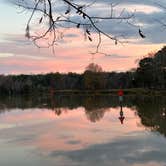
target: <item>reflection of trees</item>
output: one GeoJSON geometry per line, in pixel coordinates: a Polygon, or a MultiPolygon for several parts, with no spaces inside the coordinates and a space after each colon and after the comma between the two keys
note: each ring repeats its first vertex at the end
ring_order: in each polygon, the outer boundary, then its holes
{"type": "Polygon", "coordinates": [[[166,105],[165,100],[166,102],[166,97],[148,97],[137,100],[136,107],[138,114],[141,119],[141,123],[145,126],[149,128],[153,131],[157,131],[165,135],[166,137],[166,105]]]}
{"type": "Polygon", "coordinates": [[[60,108],[54,108],[54,110],[52,111],[54,111],[56,115],[60,116],[62,112],[62,109],[60,108]]]}
{"type": "MultiPolygon", "coordinates": [[[[80,96],[76,95],[68,96],[58,96],[50,97],[43,95],[44,96],[30,96],[4,97],[0,97],[0,114],[6,111],[10,111],[15,108],[25,109],[32,108],[45,108],[50,109],[55,112],[56,115],[59,116],[73,109],[80,107],[85,107],[85,113],[87,117],[91,122],[95,122],[100,120],[104,115],[108,108],[112,108],[119,107],[119,102],[117,96],[107,96],[109,95],[103,96],[80,96]]],[[[124,100],[123,107],[129,107],[133,111],[137,110],[137,114],[140,118],[143,125],[154,131],[158,131],[166,136],[166,97],[147,97],[139,96],[125,96],[124,100]]]]}
{"type": "Polygon", "coordinates": [[[31,108],[46,108],[50,109],[55,112],[55,114],[59,116],[67,112],[72,109],[74,109],[80,107],[84,107],[87,117],[90,121],[95,122],[99,120],[103,117],[106,110],[110,107],[117,107],[118,105],[118,100],[116,96],[79,96],[75,95],[71,96],[63,96],[60,95],[56,96],[29,96],[22,96],[2,98],[0,100],[0,112],[8,111],[13,109],[14,108],[26,109],[31,108]]]}
{"type": "MultiPolygon", "coordinates": [[[[99,97],[95,96],[88,96],[84,99],[83,103],[85,110],[86,115],[88,119],[92,122],[96,122],[103,118],[106,111],[108,110],[109,106],[106,106],[108,105],[104,102],[103,98],[98,96],[99,97]],[[103,102],[105,103],[103,106],[103,102]]],[[[113,98],[115,98],[114,96],[113,98]]]]}
{"type": "Polygon", "coordinates": [[[86,115],[88,120],[90,120],[92,122],[96,122],[103,118],[105,113],[108,109],[101,108],[99,109],[89,110],[85,110],[86,115]]]}
{"type": "Polygon", "coordinates": [[[53,109],[52,110],[55,114],[55,115],[59,116],[64,113],[67,113],[68,112],[68,108],[56,108],[56,107],[53,109]]]}

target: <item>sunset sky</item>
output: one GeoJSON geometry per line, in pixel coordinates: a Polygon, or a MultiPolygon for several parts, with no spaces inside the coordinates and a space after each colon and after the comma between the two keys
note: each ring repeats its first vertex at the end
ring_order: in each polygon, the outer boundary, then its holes
{"type": "MultiPolygon", "coordinates": [[[[82,73],[87,65],[92,62],[92,56],[90,53],[95,50],[96,40],[93,42],[85,41],[83,33],[79,30],[75,28],[71,28],[65,31],[63,40],[61,40],[55,48],[55,53],[53,54],[52,50],[47,48],[43,49],[38,48],[30,41],[25,36],[25,32],[26,24],[30,15],[29,12],[20,13],[21,10],[16,6],[14,6],[11,2],[17,0],[0,0],[0,5],[0,74],[18,74],[22,73],[27,74],[33,73],[64,72],[75,72],[82,73]]],[[[135,12],[135,24],[140,26],[146,37],[146,39],[142,39],[139,35],[138,31],[138,27],[129,27],[129,25],[119,24],[114,22],[102,24],[104,30],[111,34],[115,34],[117,33],[125,35],[128,42],[129,43],[114,45],[112,41],[105,39],[104,40],[100,51],[110,55],[96,54],[94,57],[94,63],[101,65],[104,71],[126,71],[137,66],[137,60],[139,59],[148,53],[156,51],[162,48],[166,42],[166,26],[165,28],[156,20],[159,20],[166,23],[166,10],[162,9],[158,4],[166,5],[165,0],[119,0],[119,4],[117,8],[117,12],[124,8],[126,12],[135,12]]],[[[100,6],[96,9],[92,8],[90,15],[99,12],[96,10],[101,10],[101,13],[104,13],[104,5],[106,6],[110,0],[97,0],[96,5],[100,6]]],[[[61,6],[59,6],[59,11],[61,10],[61,6]]],[[[35,16],[39,19],[41,16],[35,16]]],[[[113,3],[118,1],[112,0],[113,3]]]]}

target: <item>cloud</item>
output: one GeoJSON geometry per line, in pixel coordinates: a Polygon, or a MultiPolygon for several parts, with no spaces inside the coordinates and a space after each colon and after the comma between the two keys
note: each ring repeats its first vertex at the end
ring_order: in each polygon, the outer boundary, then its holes
{"type": "MultiPolygon", "coordinates": [[[[30,44],[20,45],[19,42],[20,41],[24,42],[24,37],[20,38],[20,35],[14,37],[12,36],[10,42],[10,38],[7,34],[7,41],[0,44],[0,73],[5,74],[16,74],[23,73],[27,74],[34,73],[60,72],[83,72],[85,68],[91,61],[92,56],[89,51],[93,49],[88,45],[90,43],[84,41],[78,37],[74,37],[70,43],[66,44],[62,44],[55,48],[55,54],[52,54],[51,49],[39,49],[35,47],[32,43],[30,44]]],[[[104,50],[101,50],[105,53],[110,56],[100,55],[95,55],[94,58],[95,62],[102,66],[103,70],[108,71],[112,71],[119,70],[123,71],[127,70],[136,66],[135,60],[139,57],[145,55],[149,52],[158,50],[164,46],[161,44],[156,45],[152,44],[146,45],[123,45],[125,46],[119,45],[112,45],[110,50],[110,45],[109,41],[105,41],[104,46],[104,50]]]]}
{"type": "Polygon", "coordinates": [[[60,156],[64,158],[69,160],[74,163],[77,163],[78,166],[89,165],[94,165],[98,166],[105,165],[112,165],[117,166],[121,165],[126,166],[138,164],[143,165],[153,165],[153,164],[157,166],[165,165],[166,163],[165,152],[166,154],[166,146],[165,139],[164,139],[154,133],[151,133],[141,132],[136,135],[133,133],[129,133],[128,136],[123,137],[112,142],[103,144],[96,144],[88,147],[84,149],[69,151],[52,151],[49,156],[55,158],[60,156]],[[134,134],[135,136],[132,135],[134,134]]]}
{"type": "Polygon", "coordinates": [[[123,58],[121,59],[126,58],[130,58],[130,56],[126,56],[115,54],[109,54],[107,55],[106,53],[105,58],[116,59],[118,59],[121,58],[119,59],[123,58]]]}
{"type": "Polygon", "coordinates": [[[65,143],[72,145],[80,144],[82,142],[78,140],[69,140],[65,143]]]}
{"type": "MultiPolygon", "coordinates": [[[[125,36],[125,40],[130,42],[122,48],[119,44],[115,47],[113,42],[103,37],[102,47],[100,47],[100,52],[103,52],[111,56],[95,55],[95,62],[101,64],[102,64],[104,70],[125,70],[136,66],[135,59],[157,48],[159,48],[166,43],[166,39],[165,37],[166,31],[157,20],[164,22],[166,22],[166,13],[157,3],[164,5],[166,4],[165,0],[156,0],[158,1],[150,0],[143,1],[137,0],[118,0],[117,8],[115,10],[117,16],[119,15],[121,10],[125,7],[124,15],[136,9],[135,17],[132,23],[138,26],[131,26],[124,21],[120,22],[115,20],[107,21],[101,20],[97,25],[104,31],[111,35],[116,36],[122,39],[123,41],[125,36]],[[140,27],[146,37],[144,40],[139,36],[138,29],[140,27]]],[[[2,38],[0,44],[0,71],[6,73],[15,72],[19,73],[24,72],[30,72],[63,71],[67,72],[67,70],[79,72],[84,70],[84,67],[91,62],[91,52],[95,51],[98,40],[96,32],[92,31],[93,42],[86,41],[85,42],[83,32],[76,28],[70,28],[66,30],[60,28],[64,33],[64,39],[59,42],[57,46],[55,46],[55,54],[53,55],[51,49],[39,49],[34,46],[31,41],[27,40],[24,36],[25,35],[23,31],[12,35],[8,32],[1,34],[2,38]]],[[[90,7],[87,11],[90,15],[110,15],[110,8],[107,7],[110,5],[110,0],[97,0],[95,4],[90,7]]],[[[63,5],[63,3],[59,3],[54,10],[61,13],[66,10],[66,6],[63,5]]],[[[71,14],[72,20],[88,21],[80,16],[76,15],[74,9],[71,14]]],[[[31,0],[26,2],[28,6],[33,6],[34,2],[35,1],[31,0]]],[[[8,5],[8,2],[18,2],[18,0],[8,0],[2,2],[8,5]]],[[[24,30],[26,25],[20,19],[20,26],[21,24],[24,30]]],[[[78,0],[77,3],[82,4],[88,0],[78,0]]],[[[5,19],[1,21],[3,26],[7,23],[5,19]]],[[[112,3],[116,4],[117,0],[111,0],[112,3]]],[[[28,18],[29,14],[21,14],[28,18]]],[[[13,10],[17,11],[18,10],[13,7],[13,10]]],[[[11,16],[12,20],[16,19],[11,16]]],[[[7,15],[11,15],[9,11],[7,15]]],[[[11,27],[15,25],[12,24],[11,27]]],[[[71,27],[69,23],[69,27],[71,27]]]]}
{"type": "MultiPolygon", "coordinates": [[[[157,19],[161,21],[166,22],[166,21],[165,17],[166,13],[161,6],[157,5],[158,4],[164,5],[166,4],[164,0],[153,1],[153,0],[142,1],[136,0],[118,0],[118,4],[115,8],[115,15],[118,16],[124,8],[123,16],[127,16],[129,12],[133,11],[134,12],[135,11],[134,21],[132,21],[132,24],[138,25],[136,26],[132,26],[128,24],[127,24],[125,20],[120,23],[119,21],[113,20],[112,21],[104,20],[100,21],[97,25],[104,31],[114,36],[125,36],[126,40],[131,38],[135,39],[140,37],[138,31],[138,26],[140,26],[147,35],[146,34],[147,38],[141,42],[145,44],[148,43],[165,43],[166,41],[166,40],[163,34],[165,34],[166,32],[162,31],[161,28],[162,26],[156,21],[157,19]],[[158,32],[159,33],[155,33],[157,28],[158,32]]],[[[110,2],[109,0],[105,0],[103,1],[97,0],[91,7],[87,8],[87,13],[88,13],[92,16],[97,15],[102,16],[102,14],[104,14],[103,16],[108,16],[110,12],[110,7],[109,9],[108,5],[112,4],[110,3],[117,4],[117,1],[113,0],[110,2]]],[[[66,5],[63,4],[65,3],[58,3],[60,4],[56,5],[54,11],[57,12],[64,13],[62,12],[66,10],[66,5]]],[[[77,16],[74,10],[71,14],[71,19],[76,21],[80,20],[81,21],[86,21],[88,20],[82,18],[82,16],[77,16]]],[[[33,6],[35,2],[31,1],[29,1],[25,3],[28,6],[33,6]]],[[[77,34],[71,33],[72,34],[67,34],[66,37],[77,37],[77,34]]],[[[87,3],[87,1],[83,0],[79,0],[81,1],[77,1],[77,3],[82,4],[87,3]]],[[[7,0],[11,2],[15,2],[24,3],[16,0],[7,0]]],[[[70,24],[67,25],[70,27],[70,24]]]]}

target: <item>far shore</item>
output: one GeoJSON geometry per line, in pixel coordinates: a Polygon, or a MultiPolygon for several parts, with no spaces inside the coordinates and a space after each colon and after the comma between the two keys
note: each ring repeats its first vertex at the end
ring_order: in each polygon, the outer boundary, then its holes
{"type": "MultiPolygon", "coordinates": [[[[120,89],[111,89],[107,90],[55,90],[54,89],[53,94],[70,94],[87,95],[117,95],[117,94],[119,90],[120,89]]],[[[137,88],[133,88],[131,89],[123,89],[124,93],[124,95],[166,95],[166,90],[162,90],[150,89],[137,88]]]]}
{"type": "MultiPolygon", "coordinates": [[[[37,96],[42,95],[40,96],[46,95],[50,96],[59,95],[72,95],[89,96],[93,96],[110,95],[117,96],[118,94],[119,89],[104,89],[88,90],[82,89],[84,90],[75,89],[71,89],[57,90],[55,89],[53,90],[49,88],[45,88],[40,90],[40,89],[32,91],[25,92],[19,93],[15,92],[11,93],[12,92],[4,93],[0,93],[0,96],[11,96],[15,97],[20,96],[37,96]]],[[[154,89],[136,88],[131,88],[129,89],[123,89],[124,95],[135,95],[142,96],[140,95],[147,96],[166,96],[166,89],[160,90],[162,89],[154,89]]]]}

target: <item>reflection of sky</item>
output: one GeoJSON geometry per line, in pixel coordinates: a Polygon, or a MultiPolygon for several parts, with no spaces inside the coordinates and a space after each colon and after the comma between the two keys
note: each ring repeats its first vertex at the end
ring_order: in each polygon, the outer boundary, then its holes
{"type": "Polygon", "coordinates": [[[69,151],[68,152],[62,151],[54,151],[50,154],[52,157],[56,157],[60,156],[67,160],[71,161],[71,163],[76,163],[79,165],[95,165],[99,166],[104,165],[108,166],[109,165],[117,166],[122,165],[126,166],[133,165],[133,166],[137,165],[142,166],[140,165],[153,166],[165,166],[166,162],[165,154],[166,152],[166,143],[165,139],[161,138],[158,136],[154,134],[142,133],[143,132],[134,133],[134,137],[132,132],[127,134],[129,135],[124,137],[120,137],[120,139],[117,139],[111,142],[104,144],[99,144],[90,146],[87,148],[81,150],[69,151]]]}
{"type": "Polygon", "coordinates": [[[139,165],[157,166],[166,164],[165,154],[166,152],[166,140],[162,136],[146,131],[144,127],[140,124],[140,120],[138,116],[136,116],[135,111],[127,107],[123,108],[125,118],[124,125],[121,125],[118,119],[120,108],[111,108],[104,110],[105,112],[104,117],[95,123],[90,122],[88,119],[84,108],[80,107],[72,110],[65,108],[60,116],[56,115],[53,111],[46,109],[27,109],[23,110],[19,109],[14,109],[0,115],[0,133],[1,137],[0,142],[0,165],[6,166],[15,165],[33,165],[50,166],[55,165],[59,166],[64,165],[75,165],[79,166],[94,165],[101,165],[105,166],[110,165],[117,166],[121,165],[128,166],[130,165],[135,166],[139,165]],[[10,157],[10,162],[8,162],[8,157],[10,157]]]}
{"type": "MultiPolygon", "coordinates": [[[[1,10],[0,18],[1,22],[0,33],[0,73],[37,73],[54,72],[58,71],[63,72],[67,72],[71,71],[76,72],[81,72],[86,68],[87,64],[91,62],[91,54],[88,53],[91,52],[95,49],[96,40],[92,43],[84,40],[84,36],[80,34],[79,30],[71,29],[65,32],[65,40],[62,40],[59,45],[55,47],[55,55],[52,56],[51,49],[38,49],[30,42],[24,37],[25,30],[25,26],[29,15],[29,13],[25,12],[20,14],[19,12],[22,11],[17,7],[12,5],[3,0],[0,4],[0,12],[1,10]]],[[[121,31],[127,36],[129,41],[132,41],[132,44],[119,45],[115,46],[108,40],[104,40],[101,52],[106,52],[111,56],[97,55],[95,57],[95,62],[101,65],[104,70],[110,71],[119,70],[117,71],[126,70],[136,66],[135,60],[143,56],[149,52],[158,50],[162,48],[165,43],[165,36],[166,32],[158,23],[154,21],[157,18],[164,21],[165,16],[163,10],[156,6],[151,1],[141,2],[137,0],[133,1],[127,0],[120,5],[119,8],[123,9],[125,5],[126,10],[130,11],[136,9],[137,13],[136,14],[137,18],[136,21],[140,24],[147,37],[144,41],[139,37],[137,29],[131,28],[131,29],[127,26],[120,26],[112,24],[106,24],[102,23],[103,29],[111,33],[117,33],[117,31],[121,31]]],[[[90,10],[91,14],[98,13],[97,11],[90,10]]],[[[164,4],[163,0],[158,1],[162,4],[164,4]]],[[[103,1],[103,6],[105,6],[106,1],[103,1]]],[[[104,10],[100,7],[101,3],[99,6],[99,10],[104,10]]]]}

